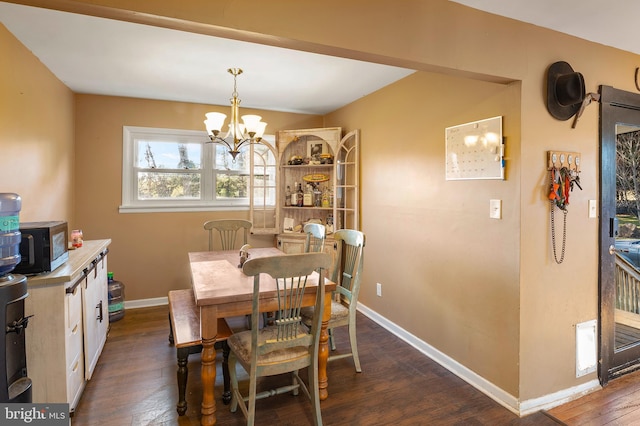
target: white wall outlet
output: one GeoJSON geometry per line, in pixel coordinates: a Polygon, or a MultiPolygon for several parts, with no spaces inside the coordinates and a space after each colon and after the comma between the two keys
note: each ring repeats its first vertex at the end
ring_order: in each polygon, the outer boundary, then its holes
{"type": "Polygon", "coordinates": [[[501,219],[501,200],[497,199],[491,199],[490,202],[490,218],[497,219],[501,219]]]}
{"type": "Polygon", "coordinates": [[[376,291],[377,296],[381,297],[382,295],[382,284],[377,282],[376,291]]]}
{"type": "Polygon", "coordinates": [[[589,218],[597,218],[597,204],[596,200],[589,200],[588,204],[589,208],[589,218]]]}

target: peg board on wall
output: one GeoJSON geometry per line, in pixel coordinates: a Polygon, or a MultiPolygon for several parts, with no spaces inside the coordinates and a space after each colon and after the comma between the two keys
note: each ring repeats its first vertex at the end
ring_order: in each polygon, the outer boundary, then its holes
{"type": "Polygon", "coordinates": [[[502,116],[491,118],[451,127],[445,128],[446,148],[446,180],[481,179],[504,179],[504,147],[502,133],[502,116]]]}

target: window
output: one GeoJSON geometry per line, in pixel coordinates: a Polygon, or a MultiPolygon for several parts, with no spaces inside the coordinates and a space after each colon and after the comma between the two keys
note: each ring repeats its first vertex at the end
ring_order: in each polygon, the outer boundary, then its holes
{"type": "Polygon", "coordinates": [[[231,209],[235,210],[249,208],[252,177],[254,182],[268,182],[272,190],[261,191],[260,205],[275,205],[275,156],[273,152],[273,137],[265,136],[263,140],[272,145],[254,144],[244,146],[234,161],[223,145],[210,143],[206,131],[175,130],[124,126],[123,131],[123,184],[121,212],[162,211],[197,211],[231,209]]]}

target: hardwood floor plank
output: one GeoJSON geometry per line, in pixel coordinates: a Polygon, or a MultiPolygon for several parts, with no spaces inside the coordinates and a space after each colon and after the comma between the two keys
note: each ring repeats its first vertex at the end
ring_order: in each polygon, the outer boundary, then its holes
{"type": "MultiPolygon", "coordinates": [[[[322,404],[323,423],[327,425],[414,425],[418,424],[441,425],[561,425],[543,412],[520,418],[361,314],[357,317],[359,350],[363,373],[356,374],[351,358],[330,361],[328,369],[330,397],[322,404]]],[[[73,426],[100,425],[124,426],[199,425],[201,389],[199,354],[190,355],[188,364],[187,411],[185,416],[177,416],[176,349],[168,344],[167,306],[128,310],[122,320],[111,324],[108,340],[93,377],[89,382],[72,419],[73,426]]],[[[257,424],[300,425],[312,423],[310,403],[302,394],[296,397],[286,394],[257,401],[257,424]]],[[[217,425],[232,426],[246,424],[241,412],[233,413],[219,399],[222,389],[221,356],[218,352],[216,386],[216,405],[217,425]]],[[[348,348],[347,330],[339,329],[335,333],[337,348],[348,348]]],[[[266,377],[258,384],[270,387],[291,380],[286,377],[266,377]]],[[[239,380],[246,384],[246,372],[239,372],[239,380]]],[[[306,379],[306,371],[301,371],[302,378],[306,379]]],[[[625,411],[624,416],[633,414],[625,411]]]]}
{"type": "Polygon", "coordinates": [[[625,425],[640,424],[640,377],[640,370],[625,375],[612,381],[603,389],[548,411],[549,414],[569,425],[625,425]]]}

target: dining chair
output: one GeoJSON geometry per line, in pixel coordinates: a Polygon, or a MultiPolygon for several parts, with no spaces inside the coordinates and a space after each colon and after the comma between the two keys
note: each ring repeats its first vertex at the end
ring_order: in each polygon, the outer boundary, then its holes
{"type": "MultiPolygon", "coordinates": [[[[356,315],[357,301],[360,287],[363,264],[363,250],[366,239],[365,234],[360,231],[347,229],[342,229],[333,233],[337,252],[334,262],[331,280],[337,284],[336,289],[337,298],[332,298],[331,316],[328,326],[330,343],[332,352],[336,350],[333,333],[333,329],[342,326],[348,326],[348,330],[351,352],[329,356],[328,361],[349,357],[353,358],[356,372],[361,373],[361,367],[357,348],[356,329],[356,315]]],[[[314,307],[304,307],[301,312],[305,324],[310,327],[314,314],[314,307]]]]}
{"type": "Polygon", "coordinates": [[[229,359],[232,399],[229,411],[236,412],[239,405],[247,421],[247,425],[254,425],[256,400],[288,392],[297,395],[300,388],[311,401],[313,412],[313,421],[316,426],[322,424],[318,386],[318,350],[324,300],[324,271],[331,265],[331,255],[324,253],[303,253],[250,259],[244,263],[243,272],[253,278],[252,314],[253,322],[251,330],[237,333],[229,337],[227,341],[231,351],[229,359]],[[259,312],[265,308],[261,306],[260,295],[261,273],[263,280],[266,273],[276,281],[277,311],[273,325],[268,325],[262,329],[258,328],[259,312]],[[300,312],[308,278],[314,271],[318,271],[319,277],[315,296],[314,315],[309,328],[302,324],[300,312]],[[272,390],[257,392],[257,378],[279,374],[292,373],[292,383],[272,390]],[[248,395],[242,395],[239,388],[236,370],[236,363],[240,363],[249,374],[249,386],[248,395]],[[298,370],[307,367],[308,375],[307,384],[299,377],[298,370]]]}
{"type": "Polygon", "coordinates": [[[313,223],[308,223],[304,225],[303,231],[306,235],[304,247],[304,253],[315,252],[323,252],[324,248],[326,229],[323,224],[313,223]]]}
{"type": "Polygon", "coordinates": [[[247,244],[248,236],[252,226],[252,222],[240,219],[220,219],[218,220],[211,220],[204,223],[204,229],[209,232],[209,251],[214,250],[214,230],[218,231],[221,244],[220,250],[232,250],[237,248],[242,245],[247,244]],[[242,244],[236,244],[237,235],[239,230],[242,230],[242,244]]]}

